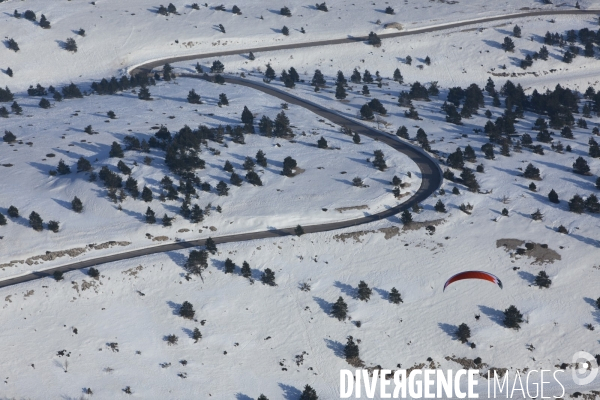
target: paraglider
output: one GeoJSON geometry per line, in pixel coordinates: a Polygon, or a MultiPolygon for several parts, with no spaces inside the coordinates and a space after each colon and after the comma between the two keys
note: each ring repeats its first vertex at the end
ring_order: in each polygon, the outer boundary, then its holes
{"type": "Polygon", "coordinates": [[[503,287],[502,283],[499,278],[492,274],[482,271],[464,271],[456,274],[447,280],[444,286],[444,291],[451,284],[458,281],[466,279],[479,279],[488,281],[493,283],[497,285],[502,289],[503,287]]]}

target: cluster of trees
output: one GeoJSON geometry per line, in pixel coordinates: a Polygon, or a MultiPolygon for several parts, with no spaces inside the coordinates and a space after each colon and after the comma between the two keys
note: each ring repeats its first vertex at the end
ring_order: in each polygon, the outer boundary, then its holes
{"type": "Polygon", "coordinates": [[[568,201],[569,209],[572,212],[578,213],[580,214],[586,211],[593,213],[600,213],[600,202],[595,194],[590,194],[584,201],[584,198],[578,194],[576,194],[568,201]]]}
{"type": "Polygon", "coordinates": [[[99,82],[93,82],[91,85],[92,90],[98,94],[103,95],[108,95],[138,87],[145,87],[149,85],[155,85],[156,83],[155,79],[146,75],[146,74],[139,73],[128,78],[125,74],[119,79],[113,76],[109,79],[104,78],[99,82]]]}
{"type": "Polygon", "coordinates": [[[177,11],[176,7],[171,3],[169,3],[167,7],[160,5],[157,10],[157,13],[162,15],[167,16],[170,14],[178,14],[177,11]]]}

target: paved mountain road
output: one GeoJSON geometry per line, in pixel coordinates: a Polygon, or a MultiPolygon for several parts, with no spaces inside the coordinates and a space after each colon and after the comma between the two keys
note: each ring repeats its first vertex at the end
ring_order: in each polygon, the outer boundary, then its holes
{"type": "MultiPolygon", "coordinates": [[[[344,125],[363,136],[371,137],[406,155],[416,162],[422,173],[422,183],[417,192],[403,203],[377,214],[351,220],[308,226],[303,227],[306,233],[322,232],[351,227],[393,216],[430,196],[442,183],[442,173],[436,161],[420,149],[401,141],[395,137],[362,124],[357,121],[343,116],[334,111],[269,86],[235,77],[226,77],[226,83],[243,85],[305,108],[337,125],[344,125]]],[[[117,261],[204,245],[204,239],[171,243],[80,261],[38,272],[34,272],[16,277],[0,280],[0,288],[14,285],[49,276],[56,271],[67,272],[117,261]]],[[[133,67],[129,72],[133,74],[140,72],[149,72],[154,68],[169,63],[214,57],[281,50],[361,42],[366,41],[368,37],[350,37],[339,39],[244,49],[174,57],[149,62],[133,67]]],[[[600,10],[537,10],[459,22],[407,31],[379,34],[380,39],[408,36],[479,24],[516,18],[559,15],[600,15],[600,10]]],[[[279,229],[215,237],[216,244],[237,242],[293,235],[293,228],[279,229]]],[[[183,77],[206,79],[203,75],[182,74],[183,77]]]]}

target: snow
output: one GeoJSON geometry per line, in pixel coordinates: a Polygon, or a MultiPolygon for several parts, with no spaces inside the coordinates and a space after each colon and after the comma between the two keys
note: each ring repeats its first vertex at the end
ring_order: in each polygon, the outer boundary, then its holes
{"type": "MultiPolygon", "coordinates": [[[[294,66],[306,81],[290,91],[277,79],[271,85],[354,118],[368,100],[378,98],[388,110],[383,130],[391,134],[405,124],[412,139],[422,127],[442,161],[458,147],[473,146],[476,154],[486,173],[475,173],[484,193],[470,193],[464,186],[444,180],[444,194],[437,193],[422,203],[424,210],[413,219],[436,228],[432,236],[424,229],[404,230],[398,217],[339,231],[220,245],[203,276],[186,280],[183,266],[189,251],[177,251],[98,266],[101,276],[98,281],[77,270],[59,282],[46,278],[1,290],[4,350],[2,397],[80,398],[83,388],[92,388],[95,399],[115,399],[129,385],[136,398],[175,398],[256,399],[261,392],[271,399],[297,399],[304,385],[309,383],[323,399],[338,398],[339,370],[351,368],[342,355],[347,335],[360,339],[360,356],[367,366],[410,368],[432,358],[437,367],[456,370],[461,366],[445,357],[481,358],[488,367],[515,369],[556,369],[580,350],[600,354],[596,332],[600,319],[595,301],[600,280],[598,215],[569,213],[567,201],[577,192],[585,197],[594,192],[600,161],[588,156],[588,141],[599,117],[587,118],[589,129],[573,128],[574,140],[553,136],[574,151],[558,153],[542,142],[544,156],[525,150],[486,161],[480,149],[488,138],[472,131],[485,125],[483,110],[460,126],[447,124],[440,108],[450,86],[484,85],[490,75],[498,88],[508,79],[491,75],[506,63],[508,73],[537,72],[508,78],[530,92],[561,85],[583,91],[590,85],[597,87],[598,60],[578,56],[571,65],[560,62],[562,50],[548,46],[552,57],[523,72],[516,63],[529,52],[538,51],[544,33],[598,26],[592,17],[530,18],[475,26],[484,30],[452,31],[384,41],[380,48],[357,44],[259,54],[253,63],[241,56],[221,57],[228,73],[245,73],[247,78],[260,82],[267,62],[277,71],[294,66]],[[348,79],[354,67],[382,73],[383,86],[370,85],[371,97],[361,95],[362,84],[354,86],[345,102],[334,100],[333,78],[340,68],[348,79]],[[407,120],[397,105],[398,92],[417,80],[424,84],[438,80],[442,92],[430,102],[413,101],[421,121],[407,120]],[[503,238],[543,244],[560,256],[541,262],[497,245],[503,238]],[[443,292],[445,279],[464,269],[482,269],[497,275],[505,285],[502,290],[485,282],[457,282],[443,292]],[[514,304],[525,316],[520,331],[504,328],[502,311],[514,304]],[[524,30],[513,55],[497,47],[517,22],[524,30]],[[339,295],[348,303],[351,319],[341,322],[327,315],[339,295]],[[462,322],[470,325],[475,350],[457,341],[453,333],[462,322]],[[308,83],[316,67],[322,70],[330,86],[316,94],[308,83]],[[541,169],[535,193],[521,174],[528,162],[541,169]],[[592,176],[574,175],[571,164],[581,155],[589,162],[592,176]],[[356,287],[362,279],[374,290],[368,303],[355,299],[356,287]],[[197,321],[186,320],[176,314],[184,300],[193,303],[197,321]],[[533,283],[534,275],[543,270],[553,279],[550,289],[539,289],[533,283]],[[277,287],[260,284],[260,274],[268,267],[275,272],[277,287]],[[239,267],[245,259],[252,266],[254,283],[240,276],[239,267]],[[404,303],[392,305],[386,295],[393,286],[400,291],[404,303]],[[233,276],[222,271],[226,257],[238,264],[233,276]],[[407,84],[401,85],[389,79],[398,66],[407,84]],[[552,188],[559,194],[560,204],[550,203],[546,197],[552,188]],[[163,337],[172,333],[179,337],[178,345],[168,346],[163,337]],[[198,326],[204,338],[195,344],[189,333],[198,326]],[[441,199],[449,212],[437,213],[432,206],[441,199]],[[474,205],[472,216],[457,209],[462,203],[474,205]],[[532,221],[530,214],[540,208],[544,221],[532,221]],[[428,54],[433,65],[417,68],[428,54]],[[311,283],[309,293],[298,289],[301,282],[311,283]],[[407,54],[413,57],[413,66],[402,64],[407,54]],[[294,357],[303,353],[304,362],[297,366],[294,357]],[[567,235],[555,231],[562,224],[569,230],[567,235]],[[107,346],[118,342],[118,353],[107,346]],[[499,216],[505,206],[510,216],[499,216]]],[[[189,232],[177,232],[192,225],[179,218],[170,229],[142,223],[147,204],[127,198],[120,213],[108,200],[102,185],[87,182],[82,173],[49,177],[61,157],[72,166],[80,155],[91,158],[94,166],[115,165],[118,160],[108,158],[108,146],[128,134],[148,139],[153,127],[164,123],[173,132],[184,126],[238,124],[244,104],[255,114],[273,117],[282,109],[279,101],[250,89],[181,78],[149,88],[155,101],[141,102],[134,93],[62,101],[47,111],[21,92],[30,84],[63,84],[72,80],[83,87],[93,79],[118,74],[131,66],[152,59],[215,50],[212,42],[227,36],[227,49],[281,43],[281,35],[270,30],[303,18],[310,23],[306,38],[294,31],[285,41],[317,40],[369,33],[376,18],[389,22],[380,5],[331,1],[328,15],[300,5],[291,8],[294,16],[287,20],[252,0],[242,5],[242,17],[202,8],[198,12],[176,5],[188,14],[166,18],[152,13],[153,6],[135,0],[122,7],[106,1],[61,4],[32,1],[0,3],[0,11],[33,9],[45,13],[54,27],[49,31],[3,14],[2,26],[23,46],[19,54],[3,50],[2,63],[16,70],[14,79],[0,73],[0,85],[12,88],[25,113],[2,121],[24,144],[0,144],[1,163],[15,166],[0,169],[1,212],[14,203],[24,216],[34,209],[46,220],[59,219],[62,231],[34,233],[23,218],[0,228],[1,262],[111,240],[131,241],[130,247],[88,252],[72,261],[152,245],[145,233],[186,239],[360,217],[364,209],[338,213],[333,208],[369,204],[369,214],[396,204],[389,182],[394,174],[412,171],[411,192],[421,184],[414,163],[384,147],[389,169],[381,173],[365,161],[381,146],[365,137],[360,147],[309,112],[291,105],[287,111],[298,143],[246,134],[246,145],[228,144],[217,157],[204,150],[207,168],[198,174],[212,184],[229,178],[221,168],[227,158],[240,174],[242,158],[263,148],[271,164],[261,177],[266,186],[233,188],[227,199],[201,192],[197,203],[223,207],[189,232]],[[88,32],[75,55],[48,45],[47,38],[66,39],[74,20],[88,32]],[[306,171],[292,179],[279,175],[282,159],[291,154],[306,171]],[[67,208],[74,194],[83,199],[85,210],[80,216],[67,208]],[[236,18],[255,18],[262,13],[266,21],[246,26],[233,24],[236,18]],[[206,103],[192,106],[184,100],[193,87],[206,103]],[[321,135],[341,150],[321,150],[313,146],[321,135]],[[362,176],[370,188],[355,188],[347,183],[355,176],[362,176]],[[227,93],[230,107],[216,107],[218,93],[227,93]],[[201,42],[190,49],[171,44],[185,39],[201,42]],[[100,134],[89,136],[81,130],[90,123],[100,134]],[[227,27],[226,36],[211,28],[220,22],[227,27]],[[119,118],[105,123],[107,110],[114,110],[119,118]],[[336,19],[337,8],[347,7],[342,19],[336,19]],[[32,60],[46,61],[43,72],[32,60]],[[192,24],[198,25],[198,33],[190,34],[192,24]]],[[[540,3],[506,2],[490,4],[479,2],[408,4],[394,18],[416,27],[517,11],[521,7],[544,7],[540,3]]],[[[165,171],[159,151],[151,150],[152,165],[144,166],[142,153],[126,152],[126,163],[138,162],[132,175],[155,190],[165,171]]],[[[18,264],[0,271],[2,278],[72,262],[68,257],[37,265],[18,264]]],[[[159,216],[176,214],[180,203],[153,201],[150,205],[159,216]]],[[[538,115],[527,113],[516,124],[517,132],[535,135],[531,128],[538,115]]],[[[562,380],[568,395],[596,388],[573,385],[569,366],[562,380]]],[[[496,118],[503,113],[486,94],[486,106],[496,118]]],[[[192,72],[195,61],[175,64],[176,71],[192,72]]],[[[485,398],[486,379],[480,379],[481,398],[485,398]]],[[[584,9],[594,2],[580,1],[584,9]]]]}

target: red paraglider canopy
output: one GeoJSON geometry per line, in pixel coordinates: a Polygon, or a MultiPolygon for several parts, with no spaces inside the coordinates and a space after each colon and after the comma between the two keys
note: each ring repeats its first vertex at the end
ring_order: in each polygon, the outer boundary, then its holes
{"type": "Polygon", "coordinates": [[[450,284],[460,280],[469,279],[479,279],[488,281],[498,285],[502,290],[503,286],[499,278],[492,274],[482,271],[464,271],[453,276],[447,280],[444,286],[444,291],[450,284]]]}

